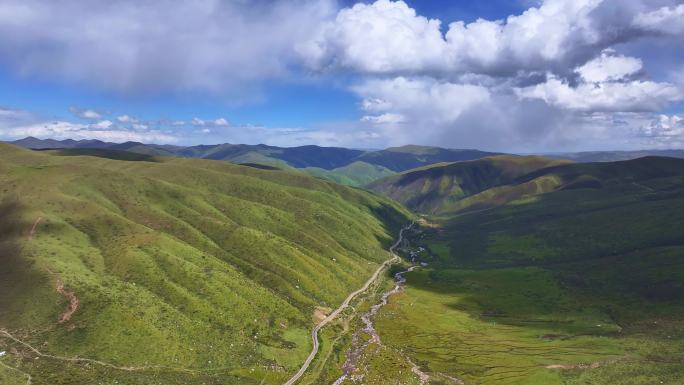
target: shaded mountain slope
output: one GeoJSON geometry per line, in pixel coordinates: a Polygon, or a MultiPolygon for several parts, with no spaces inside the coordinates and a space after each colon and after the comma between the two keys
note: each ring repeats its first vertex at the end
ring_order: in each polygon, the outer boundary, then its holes
{"type": "Polygon", "coordinates": [[[409,145],[405,146],[390,148],[384,150],[365,153],[358,158],[359,161],[382,166],[393,171],[398,172],[404,171],[418,167],[441,162],[452,162],[478,159],[497,154],[476,150],[445,149],[434,147],[409,145]]]}
{"type": "MultiPolygon", "coordinates": [[[[547,385],[684,383],[684,225],[684,159],[650,157],[622,162],[566,165],[539,170],[522,178],[521,184],[547,175],[559,179],[561,188],[483,210],[435,219],[410,238],[410,249],[425,266],[407,275],[406,291],[378,316],[377,329],[382,331],[382,342],[407,354],[435,379],[439,372],[470,384],[542,384],[547,385]],[[579,179],[588,179],[591,183],[574,183],[579,179]]],[[[369,354],[378,376],[391,371],[392,360],[369,354]]]]}
{"type": "Polygon", "coordinates": [[[409,171],[398,175],[385,178],[372,183],[366,187],[372,190],[384,194],[398,201],[419,212],[434,213],[443,213],[460,209],[471,205],[463,205],[463,200],[494,188],[512,183],[518,178],[537,170],[566,163],[568,162],[533,156],[522,157],[512,156],[496,156],[470,161],[434,165],[409,171]]]}

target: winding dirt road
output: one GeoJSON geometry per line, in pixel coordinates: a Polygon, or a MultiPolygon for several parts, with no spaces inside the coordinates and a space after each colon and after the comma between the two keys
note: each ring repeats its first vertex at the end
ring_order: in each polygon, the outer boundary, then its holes
{"type": "Polygon", "coordinates": [[[389,252],[391,257],[382,264],[365,283],[361,288],[349,294],[342,304],[327,317],[315,326],[311,333],[313,345],[311,352],[297,373],[287,381],[284,385],[291,385],[298,381],[307,370],[317,354],[319,349],[318,333],[323,327],[333,320],[343,311],[348,307],[350,303],[355,297],[368,289],[372,283],[376,281],[382,272],[390,265],[399,261],[400,259],[394,252],[395,248],[403,241],[403,235],[404,231],[409,229],[414,225],[413,221],[410,225],[400,230],[399,237],[397,241],[390,247],[389,252]]]}

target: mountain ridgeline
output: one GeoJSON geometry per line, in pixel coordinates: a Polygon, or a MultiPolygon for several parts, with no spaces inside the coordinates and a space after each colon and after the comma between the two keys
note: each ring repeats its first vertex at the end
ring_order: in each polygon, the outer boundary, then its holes
{"type": "Polygon", "coordinates": [[[650,157],[620,162],[590,163],[573,163],[569,161],[532,156],[495,156],[472,161],[432,165],[385,178],[369,184],[369,189],[386,195],[419,212],[438,215],[447,215],[461,212],[487,209],[521,199],[525,199],[555,191],[584,188],[601,188],[628,181],[637,184],[641,181],[653,178],[680,175],[684,169],[684,160],[676,158],[650,157]]]}
{"type": "Polygon", "coordinates": [[[496,154],[489,152],[474,150],[446,149],[413,145],[374,151],[321,146],[279,147],[265,145],[223,144],[213,145],[181,146],[146,144],[135,142],[111,143],[94,140],[65,140],[61,141],[49,139],[44,140],[28,137],[11,143],[26,148],[39,150],[50,149],[63,149],[76,152],[88,149],[96,149],[114,151],[122,151],[153,156],[168,156],[220,160],[238,164],[257,164],[286,169],[298,169],[308,174],[351,186],[362,186],[375,180],[406,170],[438,162],[450,162],[477,159],[496,154]]]}
{"type": "Polygon", "coordinates": [[[25,346],[0,334],[1,349],[22,352],[12,356],[12,365],[31,375],[35,383],[89,383],[94,378],[106,378],[112,383],[159,384],[260,384],[266,376],[269,383],[280,383],[303,362],[311,347],[310,333],[316,308],[334,308],[352,291],[358,288],[388,256],[387,248],[411,215],[389,199],[290,171],[262,169],[207,160],[161,157],[109,150],[78,149],[81,153],[63,150],[31,151],[0,142],[0,328],[47,354],[63,357],[88,357],[119,367],[163,367],[169,370],[114,370],[110,367],[38,357],[25,346]]]}
{"type": "MultiPolygon", "coordinates": [[[[479,209],[503,203],[500,186],[516,185],[517,180],[532,172],[549,167],[566,164],[570,162],[532,156],[495,156],[472,161],[449,163],[441,163],[405,172],[376,181],[368,185],[369,189],[386,195],[419,212],[434,214],[440,214],[468,209],[479,209]]],[[[505,194],[508,199],[527,193],[536,193],[549,190],[553,184],[541,179],[530,183],[516,193],[505,194]]]]}

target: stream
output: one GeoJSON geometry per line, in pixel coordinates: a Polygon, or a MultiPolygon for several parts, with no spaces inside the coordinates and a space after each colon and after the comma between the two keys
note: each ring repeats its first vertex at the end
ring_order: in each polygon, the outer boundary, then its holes
{"type": "MultiPolygon", "coordinates": [[[[361,331],[368,335],[369,339],[361,344],[359,332],[354,333],[352,340],[352,346],[347,353],[347,358],[342,368],[344,374],[335,381],[332,385],[340,385],[351,376],[356,369],[358,362],[366,348],[372,343],[383,346],[373,323],[373,317],[377,314],[380,309],[388,303],[389,297],[402,291],[406,281],[405,274],[414,270],[419,266],[413,266],[404,271],[399,272],[394,275],[395,284],[394,288],[384,293],[378,303],[374,305],[361,317],[364,327],[361,331]]],[[[420,380],[420,384],[426,384],[429,380],[430,376],[421,371],[419,367],[406,356],[401,354],[412,366],[412,371],[420,380]]]]}

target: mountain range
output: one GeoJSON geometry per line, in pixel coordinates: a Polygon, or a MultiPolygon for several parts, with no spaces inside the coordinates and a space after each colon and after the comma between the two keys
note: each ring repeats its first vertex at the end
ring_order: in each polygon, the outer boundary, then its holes
{"type": "Polygon", "coordinates": [[[180,146],[145,144],[136,142],[112,143],[95,140],[66,140],[60,141],[49,139],[44,140],[28,137],[10,143],[26,148],[39,150],[56,149],[82,150],[87,149],[103,149],[115,151],[122,151],[155,156],[168,156],[220,160],[240,164],[257,164],[289,169],[299,169],[309,174],[349,185],[360,186],[382,177],[417,167],[438,162],[449,162],[476,159],[497,154],[485,151],[462,149],[446,149],[413,145],[374,151],[331,147],[322,147],[313,145],[287,148],[264,145],[225,144],[188,146],[180,146]]]}
{"type": "MultiPolygon", "coordinates": [[[[312,145],[293,147],[280,147],[265,145],[225,144],[185,146],[146,144],[137,142],[114,143],[95,140],[58,140],[27,137],[9,143],[22,147],[36,150],[55,149],[75,150],[102,149],[154,156],[166,156],[220,160],[238,164],[260,165],[288,169],[297,169],[310,175],[353,186],[364,186],[377,180],[416,168],[442,162],[453,162],[473,160],[503,154],[472,149],[449,149],[426,146],[408,145],[380,150],[364,150],[335,147],[323,147],[312,145]]],[[[663,156],[684,158],[684,150],[643,150],[639,151],[609,151],[562,153],[554,153],[543,156],[554,159],[569,160],[577,162],[602,162],[626,160],[647,156],[663,156]]]]}
{"type": "Polygon", "coordinates": [[[0,142],[0,333],[0,384],[51,384],[114,383],[127,384],[285,384],[318,348],[301,384],[333,383],[348,373],[370,384],[437,383],[528,384],[680,383],[684,376],[684,301],[684,158],[652,156],[620,161],[595,162],[413,146],[374,151],[308,146],[292,148],[240,145],[182,147],[88,141],[26,141],[35,151],[0,142]],[[312,329],[325,320],[330,324],[315,335],[321,346],[312,343],[312,329]]]}

